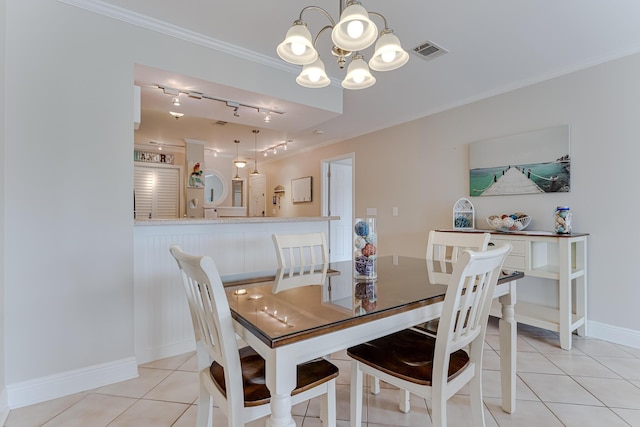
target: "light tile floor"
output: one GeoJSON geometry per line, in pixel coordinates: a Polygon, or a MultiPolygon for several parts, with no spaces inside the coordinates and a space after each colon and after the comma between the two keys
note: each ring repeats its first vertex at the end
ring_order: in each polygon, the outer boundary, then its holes
{"type": "MultiPolygon", "coordinates": [[[[497,321],[491,318],[486,339],[483,380],[486,421],[487,427],[502,426],[577,426],[640,426],[640,350],[593,339],[575,337],[572,351],[560,350],[558,334],[520,324],[518,334],[518,358],[517,411],[511,415],[504,413],[500,406],[499,350],[497,321]]],[[[167,427],[195,427],[198,387],[196,354],[190,353],[139,366],[139,378],[10,411],[5,427],[64,426],[100,427],[104,426],[167,427]]],[[[366,392],[363,419],[366,427],[401,426],[430,426],[430,402],[412,396],[412,411],[406,415],[397,410],[397,391],[384,385],[377,397],[366,392]]],[[[349,390],[350,362],[345,352],[332,355],[332,361],[341,369],[337,383],[337,405],[338,427],[349,426],[349,390]]],[[[449,426],[469,426],[468,392],[464,389],[448,402],[449,426]]],[[[320,427],[318,399],[292,408],[298,427],[320,427]]],[[[216,425],[226,426],[226,418],[218,411],[214,411],[216,425]]],[[[265,426],[265,419],[251,423],[250,427],[265,426]]]]}

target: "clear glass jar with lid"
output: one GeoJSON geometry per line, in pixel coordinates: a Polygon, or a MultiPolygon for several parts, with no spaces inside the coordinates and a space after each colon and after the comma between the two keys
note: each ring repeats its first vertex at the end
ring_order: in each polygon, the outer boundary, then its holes
{"type": "Polygon", "coordinates": [[[572,214],[568,206],[558,206],[555,211],[554,216],[554,230],[556,234],[571,234],[571,229],[572,214]]]}

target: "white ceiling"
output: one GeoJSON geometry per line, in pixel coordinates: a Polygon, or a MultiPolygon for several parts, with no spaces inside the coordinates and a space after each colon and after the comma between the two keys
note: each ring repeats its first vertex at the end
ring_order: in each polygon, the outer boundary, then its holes
{"type": "MultiPolygon", "coordinates": [[[[162,83],[269,108],[274,107],[287,111],[267,125],[259,119],[262,115],[245,113],[234,119],[232,109],[217,101],[191,100],[194,104],[180,106],[186,116],[176,121],[167,115],[171,98],[158,89],[143,87],[143,121],[139,134],[148,140],[154,138],[165,142],[182,141],[186,138],[205,140],[209,146],[236,153],[232,139],[242,139],[246,157],[252,157],[253,139],[250,128],[260,127],[259,149],[292,138],[292,148],[302,149],[314,144],[340,140],[411,120],[640,51],[640,0],[617,0],[613,2],[598,0],[466,0],[361,0],[365,9],[383,14],[407,51],[426,41],[432,41],[450,52],[429,62],[412,54],[407,65],[396,71],[374,74],[378,80],[375,86],[361,91],[344,91],[344,112],[339,115],[254,94],[222,87],[214,82],[204,82],[143,67],[136,69],[136,82],[141,83],[162,83]],[[225,126],[213,125],[214,120],[229,121],[225,126]]],[[[263,0],[226,1],[102,0],[107,4],[197,33],[207,38],[234,45],[278,60],[275,48],[305,5],[322,6],[337,19],[339,1],[281,0],[268,2],[263,0]]],[[[344,74],[334,63],[327,51],[330,37],[323,35],[318,41],[318,47],[331,77],[341,80],[344,74]]],[[[321,14],[310,11],[304,17],[313,35],[328,22],[321,14]]],[[[364,54],[367,59],[371,56],[370,47],[364,54]]],[[[76,4],[85,0],[67,0],[76,4]]]]}

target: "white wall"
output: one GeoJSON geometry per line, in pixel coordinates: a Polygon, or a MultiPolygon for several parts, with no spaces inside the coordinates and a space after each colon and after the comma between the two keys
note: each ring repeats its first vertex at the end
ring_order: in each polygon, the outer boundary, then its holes
{"type": "MultiPolygon", "coordinates": [[[[7,403],[5,369],[5,276],[5,231],[4,223],[5,201],[4,190],[0,194],[0,224],[3,224],[0,228],[0,307],[3,311],[0,315],[0,424],[3,424],[7,415],[7,403]]],[[[3,30],[0,35],[0,129],[4,129],[0,134],[0,159],[6,159],[5,150],[5,93],[6,89],[5,82],[5,33],[3,30]]],[[[0,0],[0,25],[4,27],[6,20],[6,0],[0,0]]],[[[0,164],[0,188],[4,188],[5,178],[5,165],[3,160],[0,164]]]]}
{"type": "MultiPolygon", "coordinates": [[[[5,337],[6,373],[10,405],[21,405],[117,380],[109,371],[123,377],[135,375],[133,300],[132,152],[133,148],[132,95],[135,62],[270,95],[283,95],[295,102],[313,103],[287,73],[272,69],[75,7],[55,0],[6,0],[6,79],[6,111],[3,195],[6,208],[4,246],[12,249],[4,253],[5,337]]],[[[326,107],[335,107],[335,95],[322,94],[317,101],[326,107]]]]}
{"type": "MultiPolygon", "coordinates": [[[[312,175],[318,180],[320,160],[355,151],[356,203],[355,216],[365,215],[367,206],[378,208],[379,249],[382,254],[423,256],[426,245],[426,234],[429,229],[451,227],[452,207],[457,199],[468,195],[468,144],[478,140],[534,130],[562,124],[571,125],[571,193],[483,197],[471,198],[477,210],[478,228],[489,228],[483,220],[491,214],[516,211],[526,212],[534,217],[530,229],[552,230],[552,215],[556,205],[569,205],[574,215],[574,231],[590,233],[588,270],[590,275],[588,303],[590,332],[593,336],[640,347],[640,318],[637,314],[637,305],[640,298],[635,257],[638,253],[635,213],[640,211],[640,202],[636,189],[640,156],[640,128],[637,121],[640,108],[640,54],[628,57],[428,117],[263,166],[268,176],[277,175],[281,184],[297,176],[312,175]],[[399,207],[399,217],[392,217],[392,207],[399,207]],[[289,164],[295,164],[296,168],[287,174],[289,164]]],[[[553,294],[553,287],[532,283],[536,293],[553,294]]],[[[531,291],[522,285],[518,292],[523,295],[531,291]]]]}

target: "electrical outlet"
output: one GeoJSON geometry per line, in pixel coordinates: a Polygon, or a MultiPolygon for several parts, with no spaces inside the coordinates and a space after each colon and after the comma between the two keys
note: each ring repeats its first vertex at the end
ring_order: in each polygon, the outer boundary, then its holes
{"type": "Polygon", "coordinates": [[[377,214],[377,208],[367,208],[366,211],[367,216],[376,216],[377,214]]]}
{"type": "Polygon", "coordinates": [[[395,217],[399,216],[398,215],[398,207],[393,207],[393,211],[392,215],[395,217]]]}

